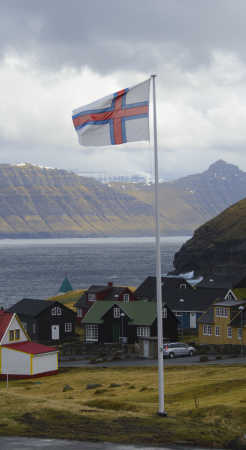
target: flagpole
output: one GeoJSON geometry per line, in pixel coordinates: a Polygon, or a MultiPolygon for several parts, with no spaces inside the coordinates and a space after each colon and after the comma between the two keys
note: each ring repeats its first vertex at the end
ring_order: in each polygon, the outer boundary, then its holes
{"type": "Polygon", "coordinates": [[[162,297],[161,274],[161,265],[160,242],[160,225],[159,202],[159,185],[158,162],[157,128],[156,111],[156,100],[155,81],[156,75],[151,75],[153,86],[153,118],[154,140],[154,156],[155,178],[155,209],[156,247],[156,282],[157,304],[157,324],[158,340],[157,344],[158,352],[158,371],[159,393],[159,408],[158,415],[163,416],[167,416],[167,413],[165,412],[164,397],[164,374],[163,351],[163,331],[162,308],[162,297]]]}

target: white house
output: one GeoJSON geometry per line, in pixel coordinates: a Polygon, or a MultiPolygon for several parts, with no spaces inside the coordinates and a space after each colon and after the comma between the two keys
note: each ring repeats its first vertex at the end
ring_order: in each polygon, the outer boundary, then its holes
{"type": "Polygon", "coordinates": [[[7,374],[11,378],[21,378],[50,375],[57,373],[58,369],[58,351],[55,347],[50,347],[29,341],[30,339],[16,314],[0,310],[0,377],[5,378],[7,374]]]}

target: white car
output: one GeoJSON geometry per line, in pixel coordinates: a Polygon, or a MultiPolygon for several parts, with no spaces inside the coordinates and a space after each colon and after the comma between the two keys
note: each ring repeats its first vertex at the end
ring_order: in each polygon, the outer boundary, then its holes
{"type": "Polygon", "coordinates": [[[184,343],[178,342],[174,342],[176,343],[168,343],[164,344],[163,353],[163,357],[174,358],[174,357],[183,356],[192,356],[195,352],[195,348],[184,343]]]}

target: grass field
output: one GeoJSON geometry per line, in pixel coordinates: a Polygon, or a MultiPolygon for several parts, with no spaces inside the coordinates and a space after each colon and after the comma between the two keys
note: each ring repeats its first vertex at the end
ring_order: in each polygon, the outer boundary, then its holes
{"type": "Polygon", "coordinates": [[[57,376],[28,380],[9,381],[8,389],[5,381],[0,382],[0,435],[12,435],[61,438],[84,440],[98,440],[125,443],[159,444],[182,443],[211,447],[244,448],[243,437],[246,432],[246,368],[238,366],[199,366],[170,367],[165,369],[165,405],[169,417],[162,418],[157,415],[158,407],[158,386],[157,369],[152,367],[106,368],[81,368],[61,369],[57,376]],[[63,391],[66,384],[68,390],[63,391]]]}

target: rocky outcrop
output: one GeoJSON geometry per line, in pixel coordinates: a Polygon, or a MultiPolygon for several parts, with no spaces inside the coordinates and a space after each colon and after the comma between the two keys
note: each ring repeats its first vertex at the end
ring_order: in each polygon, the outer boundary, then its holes
{"type": "Polygon", "coordinates": [[[175,273],[184,273],[194,270],[195,275],[207,275],[222,274],[229,277],[237,277],[244,276],[246,272],[246,198],[227,209],[222,213],[196,230],[192,239],[186,242],[175,255],[174,260],[175,273]]]}

